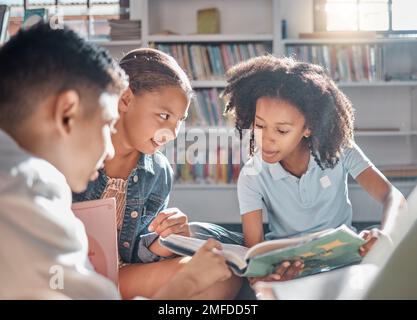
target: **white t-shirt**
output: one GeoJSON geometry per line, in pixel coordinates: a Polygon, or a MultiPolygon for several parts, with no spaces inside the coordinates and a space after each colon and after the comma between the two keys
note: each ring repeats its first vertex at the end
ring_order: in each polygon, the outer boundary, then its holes
{"type": "Polygon", "coordinates": [[[83,223],[76,218],[71,210],[71,192],[64,176],[49,162],[35,157],[21,149],[12,138],[0,129],[0,299],[45,299],[49,298],[90,299],[120,299],[119,292],[112,282],[94,271],[87,257],[88,243],[83,223]]]}

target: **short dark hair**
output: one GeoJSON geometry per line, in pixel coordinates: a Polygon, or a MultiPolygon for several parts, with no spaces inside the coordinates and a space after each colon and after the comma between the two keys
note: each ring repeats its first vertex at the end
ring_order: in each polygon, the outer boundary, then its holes
{"type": "MultiPolygon", "coordinates": [[[[294,105],[306,119],[306,125],[311,131],[311,135],[307,140],[310,150],[316,161],[321,168],[333,168],[338,162],[343,148],[350,146],[353,138],[353,129],[354,115],[352,106],[349,100],[326,73],[322,67],[314,64],[296,61],[291,58],[278,58],[271,55],[267,55],[250,59],[231,68],[227,74],[227,85],[223,93],[229,100],[226,106],[226,112],[234,113],[236,120],[236,127],[242,136],[242,129],[249,129],[255,120],[256,102],[261,97],[268,97],[280,99],[294,105]]],[[[250,144],[250,155],[254,153],[254,139],[253,132],[250,144]]]]}
{"type": "MultiPolygon", "coordinates": [[[[38,23],[30,28],[21,30],[0,49],[0,126],[13,126],[31,114],[38,104],[47,97],[68,90],[76,90],[82,99],[98,95],[105,91],[118,94],[127,87],[127,78],[124,72],[111,57],[106,50],[84,40],[74,32],[67,28],[59,29],[54,29],[47,23],[38,23]]],[[[86,114],[91,113],[87,109],[86,114]]]]}
{"type": "Polygon", "coordinates": [[[190,99],[193,95],[193,91],[188,77],[173,57],[161,51],[150,48],[139,48],[131,51],[122,58],[120,62],[120,65],[129,76],[129,87],[136,96],[143,91],[154,91],[166,86],[176,86],[182,88],[190,99]]]}

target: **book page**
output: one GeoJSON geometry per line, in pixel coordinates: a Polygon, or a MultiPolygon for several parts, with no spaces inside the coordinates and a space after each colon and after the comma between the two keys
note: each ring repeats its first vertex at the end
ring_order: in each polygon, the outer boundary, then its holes
{"type": "MultiPolygon", "coordinates": [[[[187,254],[190,250],[194,253],[200,249],[206,242],[205,240],[172,234],[165,238],[160,238],[160,243],[165,247],[177,253],[182,255],[187,254]],[[185,251],[180,249],[186,249],[185,251]]],[[[244,258],[248,248],[242,246],[230,244],[222,244],[222,250],[216,251],[223,256],[227,260],[235,265],[240,269],[244,269],[246,266],[246,262],[244,258]]]]}
{"type": "Polygon", "coordinates": [[[243,246],[231,244],[223,244],[222,242],[222,247],[224,252],[232,253],[236,255],[242,259],[242,260],[246,260],[245,259],[246,254],[249,250],[250,249],[243,246]]]}

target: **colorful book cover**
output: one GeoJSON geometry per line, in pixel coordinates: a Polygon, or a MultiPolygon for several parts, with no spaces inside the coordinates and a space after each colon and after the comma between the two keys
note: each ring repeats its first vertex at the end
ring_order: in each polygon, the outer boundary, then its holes
{"type": "MultiPolygon", "coordinates": [[[[285,261],[291,261],[302,260],[305,266],[301,272],[297,277],[301,277],[328,271],[360,262],[362,258],[359,253],[359,248],[366,242],[361,237],[352,231],[347,226],[343,225],[335,229],[330,229],[300,237],[266,241],[249,248],[237,245],[227,244],[222,244],[222,250],[218,253],[225,257],[227,263],[238,276],[253,277],[264,276],[274,272],[275,268],[285,261]]],[[[167,237],[159,239],[160,244],[181,255],[193,255],[205,242],[204,240],[176,235],[171,235],[167,237]]]]}

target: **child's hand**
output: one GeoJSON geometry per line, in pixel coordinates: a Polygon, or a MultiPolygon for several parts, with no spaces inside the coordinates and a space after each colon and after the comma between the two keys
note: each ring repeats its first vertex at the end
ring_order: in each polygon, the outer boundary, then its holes
{"type": "MultiPolygon", "coordinates": [[[[162,237],[166,237],[171,234],[177,234],[185,236],[190,236],[190,229],[188,223],[188,219],[186,215],[177,208],[169,208],[158,213],[157,215],[148,227],[148,230],[152,232],[153,231],[162,237]]],[[[159,256],[165,257],[172,256],[173,252],[164,247],[159,244],[159,241],[154,241],[149,248],[150,251],[159,256]]]]}
{"type": "Polygon", "coordinates": [[[171,234],[176,234],[186,236],[190,236],[190,229],[188,223],[188,219],[186,215],[177,208],[168,208],[158,213],[157,215],[151,223],[148,228],[149,231],[153,231],[162,237],[166,237],[171,234]]]}
{"type": "Polygon", "coordinates": [[[283,281],[290,280],[296,277],[300,273],[304,266],[303,260],[298,260],[292,262],[286,261],[276,268],[275,273],[273,273],[263,277],[253,277],[249,278],[250,285],[252,285],[259,281],[264,281],[268,282],[273,281],[283,281]]]}
{"type": "Polygon", "coordinates": [[[214,251],[221,250],[221,244],[213,239],[208,239],[204,245],[195,253],[193,257],[187,257],[187,262],[183,262],[184,266],[177,272],[174,275],[168,283],[160,288],[152,297],[154,299],[190,299],[208,288],[217,282],[227,280],[232,274],[226,264],[224,257],[214,251]]]}
{"type": "Polygon", "coordinates": [[[374,228],[371,230],[363,230],[360,234],[360,235],[363,239],[367,241],[363,246],[361,246],[359,250],[359,254],[363,257],[366,255],[373,246],[378,239],[379,235],[381,234],[381,230],[377,229],[378,228],[374,228]]]}
{"type": "Polygon", "coordinates": [[[221,243],[213,239],[208,239],[204,245],[198,250],[187,264],[179,271],[177,275],[181,274],[193,282],[197,291],[199,292],[204,290],[216,282],[226,280],[231,277],[232,274],[226,263],[225,258],[214,251],[221,250],[221,243]]]}

